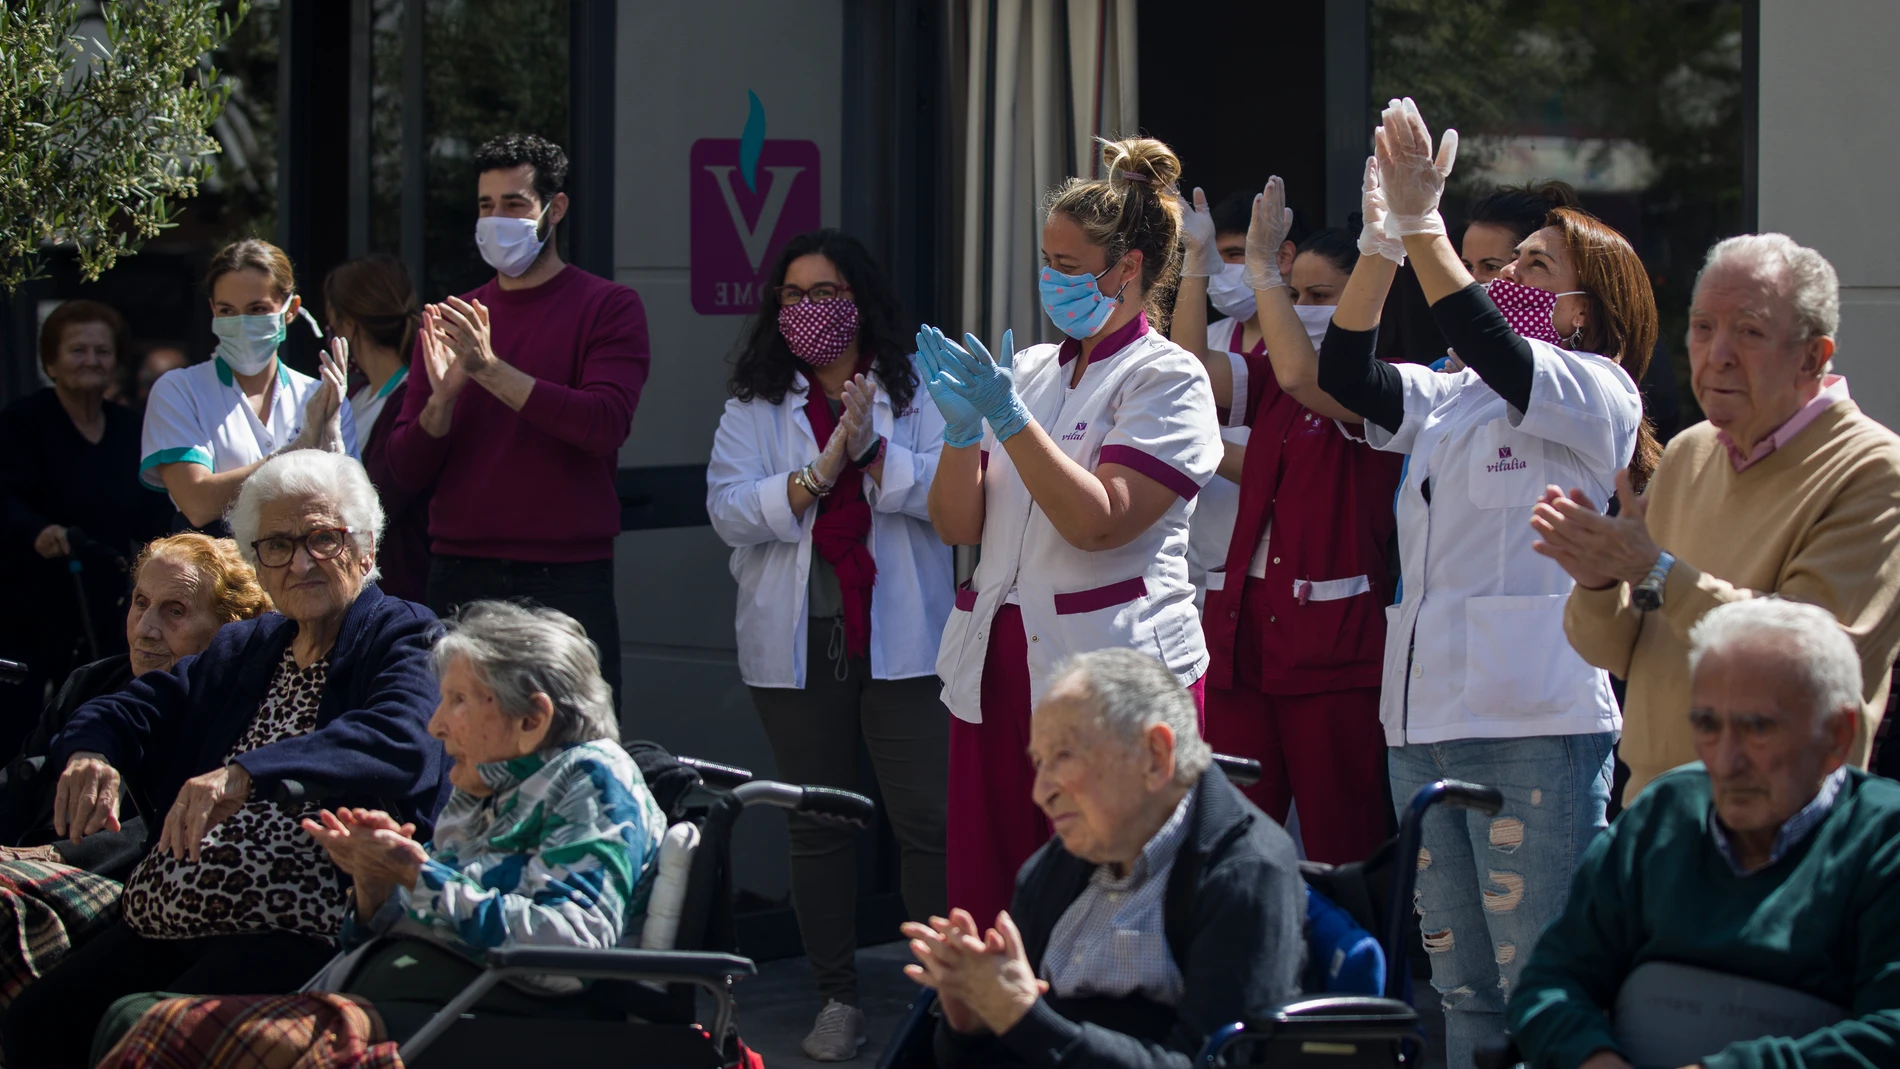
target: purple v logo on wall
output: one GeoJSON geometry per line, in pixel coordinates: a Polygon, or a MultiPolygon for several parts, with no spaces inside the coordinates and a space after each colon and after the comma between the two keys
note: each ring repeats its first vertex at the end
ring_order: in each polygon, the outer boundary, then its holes
{"type": "Polygon", "coordinates": [[[766,274],[790,237],[821,226],[820,156],[817,144],[807,140],[765,140],[763,110],[755,96],[751,96],[751,112],[742,139],[701,139],[692,144],[689,154],[690,291],[694,311],[709,315],[749,314],[758,308],[766,274]]]}

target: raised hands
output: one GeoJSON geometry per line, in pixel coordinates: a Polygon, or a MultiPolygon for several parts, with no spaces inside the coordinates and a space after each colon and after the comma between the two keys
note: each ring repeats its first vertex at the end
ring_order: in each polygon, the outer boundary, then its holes
{"type": "Polygon", "coordinates": [[[1205,194],[1199,186],[1192,190],[1192,203],[1183,205],[1183,234],[1186,246],[1186,254],[1182,269],[1182,277],[1210,277],[1220,273],[1223,263],[1216,241],[1217,235],[1205,194]]]}
{"type": "Polygon", "coordinates": [[[498,361],[492,347],[489,310],[480,302],[467,302],[458,297],[448,296],[443,303],[433,306],[437,311],[444,337],[465,372],[471,375],[479,374],[498,361]]]}
{"type": "Polygon", "coordinates": [[[1445,130],[1435,157],[1432,152],[1430,133],[1412,98],[1390,100],[1373,139],[1380,172],[1380,184],[1389,212],[1386,228],[1389,236],[1399,238],[1414,234],[1447,234],[1437,209],[1457,154],[1458,140],[1457,130],[1445,130]]]}
{"type": "MultiPolygon", "coordinates": [[[[1013,363],[1013,331],[1006,329],[999,356],[995,356],[972,334],[966,333],[963,346],[950,340],[938,328],[926,327],[920,335],[920,349],[931,366],[931,380],[941,379],[943,388],[958,397],[987,420],[999,444],[1028,426],[1031,417],[1014,390],[1013,363]]],[[[945,443],[953,445],[974,443],[952,441],[947,429],[945,443]]],[[[937,388],[932,386],[933,397],[937,397],[937,388]]],[[[946,421],[950,421],[950,412],[945,410],[946,421]]]]}
{"type": "Polygon", "coordinates": [[[873,422],[873,406],[878,386],[865,375],[859,374],[846,382],[843,391],[844,408],[840,418],[840,429],[850,427],[847,445],[847,458],[854,460],[861,457],[870,450],[878,438],[873,422]]]}
{"type": "Polygon", "coordinates": [[[1361,256],[1382,256],[1402,266],[1406,258],[1403,240],[1387,233],[1386,225],[1389,212],[1381,182],[1378,158],[1368,157],[1362,192],[1362,207],[1363,227],[1357,243],[1361,256]]]}
{"type": "Polygon", "coordinates": [[[979,444],[983,436],[983,420],[981,412],[957,390],[954,384],[959,385],[937,352],[937,338],[941,333],[926,325],[916,336],[918,358],[923,370],[924,384],[945,420],[944,443],[956,449],[979,444]]]}
{"type": "Polygon", "coordinates": [[[929,924],[905,923],[900,930],[911,939],[910,947],[918,963],[905,966],[905,972],[914,982],[937,991],[946,1022],[954,1030],[970,1034],[985,1029],[999,1035],[1013,1027],[1048,990],[1048,983],[1036,978],[1020,933],[1007,912],[998,913],[995,926],[983,932],[965,909],[954,909],[949,918],[931,917],[929,924]]]}
{"type": "Polygon", "coordinates": [[[342,405],[346,403],[349,351],[347,339],[333,336],[329,350],[320,352],[320,384],[305,403],[303,425],[289,449],[311,448],[334,452],[347,452],[348,446],[342,439],[341,420],[342,405]]]}
{"type": "Polygon", "coordinates": [[[1278,289],[1285,286],[1279,264],[1279,253],[1290,232],[1293,220],[1292,211],[1286,207],[1283,180],[1276,175],[1270,177],[1263,192],[1255,198],[1245,246],[1245,280],[1255,291],[1278,289]]]}

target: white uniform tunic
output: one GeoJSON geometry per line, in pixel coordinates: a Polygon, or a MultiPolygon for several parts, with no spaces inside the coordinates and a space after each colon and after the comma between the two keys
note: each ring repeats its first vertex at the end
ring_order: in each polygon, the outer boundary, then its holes
{"type": "MultiPolygon", "coordinates": [[[[301,430],[305,405],[321,381],[302,374],[277,361],[277,381],[271,395],[268,421],[260,420],[222,357],[210,360],[161,375],[153,387],[143,421],[140,478],[149,487],[162,492],[165,488],[155,469],[160,465],[182,462],[200,464],[215,473],[232,470],[256,462],[297,437],[301,430]]],[[[342,439],[351,457],[360,457],[351,405],[344,399],[340,412],[342,439]]]]}
{"type": "Polygon", "coordinates": [[[1507,738],[1619,731],[1622,720],[1605,673],[1586,664],[1569,645],[1563,629],[1564,604],[1574,582],[1558,564],[1532,551],[1531,511],[1547,485],[1581,488],[1597,502],[1608,502],[1616,474],[1631,458],[1642,413],[1637,388],[1622,368],[1610,360],[1531,340],[1535,368],[1528,412],[1519,413],[1469,369],[1447,375],[1418,364],[1394,365],[1402,377],[1404,417],[1396,434],[1368,421],[1363,427],[1372,446],[1412,456],[1396,505],[1405,599],[1389,608],[1380,711],[1389,746],[1469,738],[1507,738]],[[1430,502],[1421,492],[1430,479],[1430,502]]]}
{"type": "Polygon", "coordinates": [[[1025,407],[1065,454],[1088,470],[1114,462],[1154,479],[1179,495],[1160,519],[1123,547],[1091,552],[1070,546],[1032,499],[1009,458],[985,429],[985,519],[980,561],[971,583],[958,591],[937,662],[947,708],[964,721],[981,723],[980,686],[991,621],[1007,596],[1015,593],[1027,639],[1032,704],[1039,699],[1058,661],[1071,654],[1112,647],[1130,648],[1159,658],[1184,686],[1199,678],[1209,663],[1186,563],[1188,525],[1195,495],[1214,475],[1222,451],[1212,390],[1197,358],[1144,326],[1140,333],[1118,351],[1091,359],[1078,386],[1070,388],[1072,345],[1038,344],[1015,355],[1016,388],[1025,407]]]}
{"type": "MultiPolygon", "coordinates": [[[[1225,578],[1224,569],[1233,530],[1237,519],[1240,490],[1238,483],[1217,475],[1205,485],[1197,498],[1191,523],[1188,556],[1190,579],[1196,589],[1196,607],[1204,604],[1206,591],[1221,588],[1225,578]]],[[[1245,415],[1245,393],[1248,370],[1244,359],[1232,350],[1236,321],[1228,317],[1208,327],[1209,351],[1215,354],[1225,353],[1230,362],[1234,385],[1234,402],[1228,419],[1220,432],[1224,441],[1243,446],[1249,442],[1251,430],[1242,423],[1245,415]]]]}
{"type": "MultiPolygon", "coordinates": [[[[736,632],[741,677],[750,686],[804,688],[807,673],[808,581],[813,550],[812,529],[821,509],[815,504],[796,518],[788,501],[788,476],[821,453],[804,407],[807,380],[801,373],[782,403],[728,399],[716,436],[708,472],[707,508],[713,528],[733,550],[729,568],[738,585],[736,632]]],[[[888,392],[880,388],[873,404],[873,427],[885,439],[881,485],[865,476],[865,498],[872,510],[870,545],[877,571],[871,602],[870,662],[873,679],[902,679],[931,675],[954,591],[953,554],[930,526],[927,498],[942,448],[944,420],[922,385],[921,370],[916,395],[903,412],[893,412],[888,392]]]]}

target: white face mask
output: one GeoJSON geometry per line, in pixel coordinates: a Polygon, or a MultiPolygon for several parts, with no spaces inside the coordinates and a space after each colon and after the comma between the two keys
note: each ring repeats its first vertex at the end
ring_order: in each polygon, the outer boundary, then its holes
{"type": "Polygon", "coordinates": [[[1305,328],[1317,353],[1330,325],[1336,306],[1326,305],[1295,305],[1294,310],[1305,328]]]}
{"type": "Polygon", "coordinates": [[[1216,308],[1223,315],[1244,321],[1253,318],[1257,304],[1255,292],[1244,280],[1245,264],[1228,263],[1223,265],[1219,272],[1209,277],[1208,284],[1209,297],[1216,308]]]}
{"type": "Polygon", "coordinates": [[[533,218],[491,216],[477,219],[476,240],[482,258],[502,275],[515,279],[525,273],[537,259],[547,239],[539,235],[539,222],[546,213],[545,207],[541,214],[533,218]]]}

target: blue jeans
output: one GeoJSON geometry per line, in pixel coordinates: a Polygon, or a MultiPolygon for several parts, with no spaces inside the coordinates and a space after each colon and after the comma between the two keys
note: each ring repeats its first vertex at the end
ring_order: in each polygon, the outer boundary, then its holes
{"type": "Polygon", "coordinates": [[[1395,804],[1403,808],[1419,788],[1438,779],[1453,778],[1494,787],[1504,793],[1504,808],[1494,817],[1446,807],[1433,808],[1424,821],[1417,877],[1416,904],[1435,987],[1445,1010],[1448,1069],[1471,1069],[1474,1050],[1502,1043],[1506,1000],[1543,929],[1561,912],[1581,853],[1606,824],[1606,809],[1611,790],[1615,733],[1471,740],[1400,746],[1389,751],[1389,771],[1395,804]]]}

